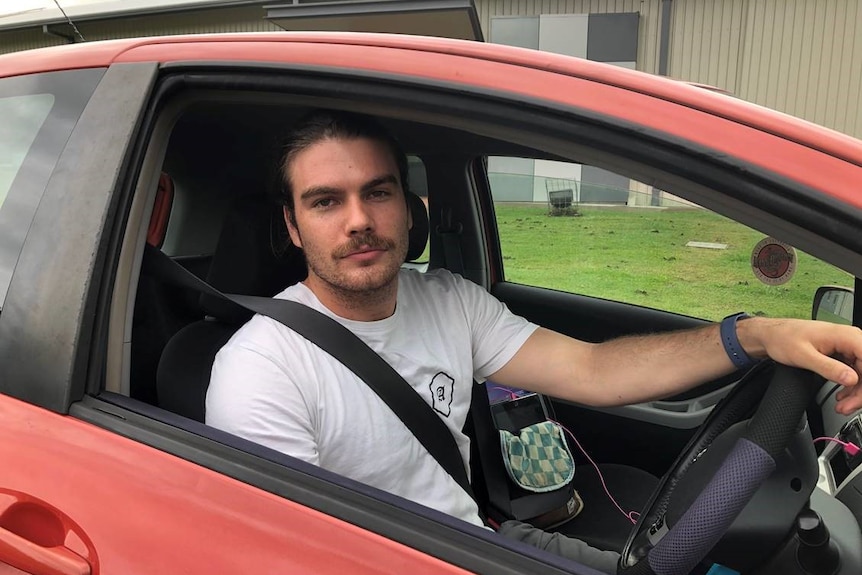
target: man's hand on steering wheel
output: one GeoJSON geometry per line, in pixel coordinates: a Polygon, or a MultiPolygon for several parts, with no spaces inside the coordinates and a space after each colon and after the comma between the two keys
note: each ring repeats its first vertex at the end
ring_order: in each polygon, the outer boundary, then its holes
{"type": "Polygon", "coordinates": [[[862,330],[853,326],[839,325],[826,322],[789,319],[750,318],[737,324],[737,332],[740,344],[751,357],[770,358],[781,364],[813,371],[828,380],[844,386],[837,394],[836,412],[847,415],[862,408],[862,386],[858,385],[862,368],[862,330]]]}

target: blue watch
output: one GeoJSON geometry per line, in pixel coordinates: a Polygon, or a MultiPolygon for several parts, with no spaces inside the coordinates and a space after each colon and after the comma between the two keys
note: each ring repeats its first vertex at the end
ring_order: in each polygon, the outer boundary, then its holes
{"type": "Polygon", "coordinates": [[[740,320],[752,317],[743,312],[731,315],[724,318],[720,324],[720,336],[725,351],[735,367],[738,369],[746,369],[757,363],[757,360],[753,359],[745,352],[738,339],[736,329],[736,324],[740,320]]]}

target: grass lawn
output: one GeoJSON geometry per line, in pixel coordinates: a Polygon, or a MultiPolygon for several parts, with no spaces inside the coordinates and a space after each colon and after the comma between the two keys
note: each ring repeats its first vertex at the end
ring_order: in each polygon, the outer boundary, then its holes
{"type": "Polygon", "coordinates": [[[742,310],[761,315],[810,318],[813,295],[818,286],[829,284],[853,287],[852,276],[800,251],[795,275],[783,286],[771,286],[761,283],[750,269],[751,250],[765,235],[704,210],[668,210],[625,208],[582,208],[578,217],[549,217],[546,207],[498,204],[496,208],[506,277],[508,281],[617,300],[714,320],[720,319],[729,313],[742,310]],[[685,247],[688,241],[728,244],[725,250],[685,247]]]}

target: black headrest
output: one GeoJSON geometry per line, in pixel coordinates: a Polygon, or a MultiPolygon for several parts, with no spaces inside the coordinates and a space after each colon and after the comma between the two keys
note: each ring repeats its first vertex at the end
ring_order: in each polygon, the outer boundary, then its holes
{"type": "MultiPolygon", "coordinates": [[[[307,270],[304,258],[300,250],[291,243],[286,231],[281,208],[265,196],[241,197],[232,206],[223,224],[207,277],[207,282],[218,290],[227,293],[270,297],[306,277],[307,270]]],[[[207,294],[201,294],[200,304],[206,314],[231,323],[243,323],[251,317],[251,312],[245,312],[228,302],[207,294]]]]}
{"type": "Polygon", "coordinates": [[[427,209],[423,200],[418,195],[407,192],[407,202],[412,215],[413,225],[409,234],[409,239],[408,252],[406,257],[406,261],[413,261],[420,257],[424,251],[428,240],[429,230],[429,221],[427,209]]]}

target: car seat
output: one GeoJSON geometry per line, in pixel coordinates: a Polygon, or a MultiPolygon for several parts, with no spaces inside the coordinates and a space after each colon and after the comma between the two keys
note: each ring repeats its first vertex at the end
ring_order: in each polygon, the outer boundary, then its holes
{"type": "MultiPolygon", "coordinates": [[[[182,328],[197,317],[197,298],[190,300],[183,289],[160,281],[143,272],[138,282],[133,318],[129,393],[131,397],[153,405],[157,405],[156,380],[157,366],[165,345],[182,328]]],[[[174,198],[174,182],[169,174],[162,173],[159,178],[156,196],[147,234],[147,243],[156,248],[160,248],[164,240],[168,221],[174,198]]]]}
{"type": "MultiPolygon", "coordinates": [[[[272,296],[288,286],[304,279],[306,272],[304,259],[300,251],[293,247],[281,231],[284,227],[280,208],[268,197],[262,195],[238,198],[230,208],[223,224],[206,279],[209,284],[222,292],[261,296],[272,296]]],[[[164,349],[158,364],[156,383],[159,406],[169,411],[203,422],[206,391],[209,384],[211,366],[217,352],[238,328],[250,318],[252,314],[209,294],[199,294],[199,305],[205,316],[185,326],[170,339],[164,349]]]]}

